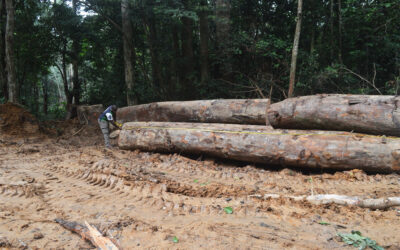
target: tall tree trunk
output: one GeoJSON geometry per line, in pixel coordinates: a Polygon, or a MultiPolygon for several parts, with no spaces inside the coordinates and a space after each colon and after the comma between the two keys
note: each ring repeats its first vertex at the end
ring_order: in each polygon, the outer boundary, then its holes
{"type": "Polygon", "coordinates": [[[334,54],[334,10],[333,6],[334,4],[334,0],[330,0],[330,55],[331,63],[333,62],[334,54]]]}
{"type": "Polygon", "coordinates": [[[66,117],[67,119],[71,117],[72,115],[72,106],[73,94],[70,90],[68,82],[67,72],[66,59],[66,52],[67,54],[66,47],[66,41],[64,41],[64,47],[62,53],[62,63],[61,68],[57,65],[56,65],[62,77],[63,82],[64,92],[66,99],[66,105],[67,115],[66,117]]]}
{"type": "MultiPolygon", "coordinates": [[[[71,119],[77,115],[76,110],[76,106],[80,104],[80,94],[81,88],[79,78],[79,62],[80,44],[79,37],[75,35],[72,39],[72,57],[71,55],[72,63],[72,69],[73,73],[72,78],[73,85],[72,90],[72,94],[73,98],[72,105],[68,106],[67,107],[68,111],[67,112],[67,119],[71,119]]],[[[73,0],[72,2],[74,14],[77,15],[78,5],[77,0],[73,0]]]]}
{"type": "Polygon", "coordinates": [[[193,41],[193,21],[186,17],[182,17],[183,28],[182,31],[182,51],[184,72],[184,80],[183,85],[184,93],[185,97],[189,99],[193,97],[192,85],[194,70],[194,64],[193,41]]]}
{"type": "Polygon", "coordinates": [[[33,106],[32,104],[33,112],[34,114],[38,114],[39,112],[39,92],[38,88],[37,83],[34,83],[31,89],[31,90],[33,93],[33,106]]]}
{"type": "Polygon", "coordinates": [[[298,0],[297,21],[293,44],[292,55],[290,72],[290,76],[289,87],[288,96],[289,98],[293,96],[295,79],[296,69],[298,50],[298,48],[301,30],[302,9],[302,0],[298,0]]]}
{"type": "Polygon", "coordinates": [[[7,72],[8,98],[10,102],[18,103],[18,88],[16,79],[16,75],[14,59],[13,43],[14,25],[14,6],[13,0],[6,0],[5,3],[6,3],[7,19],[6,25],[5,42],[6,66],[7,72]]]}
{"type": "Polygon", "coordinates": [[[179,42],[179,38],[178,29],[176,24],[173,24],[172,31],[173,54],[173,57],[170,65],[171,73],[172,73],[171,82],[169,90],[170,96],[171,94],[175,95],[178,93],[174,92],[172,92],[176,90],[176,86],[180,86],[181,80],[181,68],[179,63],[180,61],[181,55],[179,42]]]}
{"type": "Polygon", "coordinates": [[[42,85],[43,97],[43,112],[46,116],[48,113],[48,81],[50,80],[46,77],[43,81],[42,85]]]}
{"type": "MultiPolygon", "coordinates": [[[[194,93],[192,85],[194,78],[194,63],[193,40],[193,20],[187,17],[182,17],[181,21],[183,25],[182,28],[182,50],[184,73],[184,78],[183,87],[185,99],[191,99],[194,97],[194,93]]],[[[183,4],[186,10],[190,10],[189,1],[187,0],[183,0],[183,4]]]]}
{"type": "Polygon", "coordinates": [[[209,78],[209,74],[208,55],[209,51],[208,50],[208,42],[209,36],[208,21],[207,12],[204,8],[208,7],[207,6],[207,2],[206,0],[202,0],[201,3],[202,9],[199,13],[200,25],[200,43],[201,65],[201,80],[202,86],[205,86],[209,78]]]}
{"type": "Polygon", "coordinates": [[[154,16],[147,19],[146,18],[146,23],[147,27],[144,29],[148,30],[147,35],[147,37],[150,49],[151,62],[152,70],[153,86],[158,96],[162,96],[163,88],[163,80],[161,72],[162,67],[161,67],[159,55],[158,48],[157,32],[155,24],[154,16]]]}
{"type": "Polygon", "coordinates": [[[342,23],[341,4],[341,0],[338,0],[338,22],[339,36],[338,38],[339,42],[339,46],[338,55],[339,63],[343,64],[342,53],[342,23]]]}
{"type": "Polygon", "coordinates": [[[216,26],[216,33],[217,43],[218,57],[221,63],[219,65],[219,71],[222,78],[229,78],[232,72],[231,53],[229,52],[231,36],[230,33],[231,28],[230,25],[230,11],[231,7],[230,0],[216,0],[216,18],[215,22],[216,26]]]}
{"type": "Polygon", "coordinates": [[[135,54],[135,50],[133,44],[133,29],[132,24],[130,18],[130,9],[128,0],[122,0],[121,3],[122,28],[123,32],[122,36],[123,38],[124,62],[125,74],[125,80],[127,96],[127,102],[128,106],[134,105],[138,103],[138,99],[134,91],[134,74],[135,54]]]}
{"type": "Polygon", "coordinates": [[[310,53],[312,56],[315,50],[315,26],[312,27],[311,36],[310,49],[310,53]]]}
{"type": "Polygon", "coordinates": [[[3,95],[6,100],[8,99],[7,82],[6,68],[5,57],[5,20],[4,16],[5,12],[5,4],[4,0],[0,0],[0,91],[3,95]]]}

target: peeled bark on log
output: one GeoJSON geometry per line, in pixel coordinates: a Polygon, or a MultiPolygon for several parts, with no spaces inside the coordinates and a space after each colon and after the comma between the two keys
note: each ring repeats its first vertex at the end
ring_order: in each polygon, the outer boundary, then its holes
{"type": "Polygon", "coordinates": [[[84,124],[97,126],[97,121],[100,115],[104,110],[103,105],[101,104],[98,104],[94,105],[81,105],[77,107],[77,113],[80,124],[84,124]]]}
{"type": "Polygon", "coordinates": [[[202,153],[224,158],[257,163],[276,164],[302,168],[306,167],[320,169],[326,168],[333,169],[361,169],[365,171],[380,172],[400,172],[400,139],[374,136],[344,132],[322,131],[276,130],[264,126],[248,125],[220,124],[174,123],[158,122],[131,122],[124,124],[119,136],[119,147],[123,149],[138,149],[148,151],[173,152],[202,153]]]}
{"type": "Polygon", "coordinates": [[[251,124],[265,124],[266,117],[265,112],[268,101],[268,99],[219,99],[217,100],[205,100],[174,102],[159,102],[134,106],[130,106],[118,109],[117,114],[118,121],[124,123],[134,121],[152,121],[175,122],[194,122],[217,123],[251,124]]]}
{"type": "Polygon", "coordinates": [[[400,136],[400,97],[392,96],[356,95],[325,95],[306,96],[295,98],[291,98],[271,105],[267,111],[267,117],[271,126],[275,128],[294,129],[311,129],[332,130],[351,131],[372,134],[394,136],[400,136]]]}
{"type": "Polygon", "coordinates": [[[359,197],[353,196],[349,196],[333,194],[325,194],[306,196],[305,195],[301,196],[282,196],[278,194],[265,194],[264,196],[258,195],[250,195],[250,197],[268,199],[289,198],[297,201],[301,200],[305,200],[313,204],[327,204],[332,203],[340,205],[351,206],[356,206],[364,208],[375,209],[386,209],[391,207],[400,206],[400,197],[392,197],[372,199],[363,199],[359,197]]]}

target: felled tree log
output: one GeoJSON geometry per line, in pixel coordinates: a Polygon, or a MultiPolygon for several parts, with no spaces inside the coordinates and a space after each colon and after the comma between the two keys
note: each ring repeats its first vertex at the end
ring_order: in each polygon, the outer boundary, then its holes
{"type": "Polygon", "coordinates": [[[174,102],[158,102],[147,104],[125,107],[118,109],[117,114],[118,121],[124,123],[134,121],[154,121],[177,122],[194,122],[217,123],[250,124],[265,124],[266,117],[265,112],[268,99],[220,99],[216,100],[205,100],[174,102]]]}
{"type": "Polygon", "coordinates": [[[202,153],[220,157],[250,162],[273,164],[279,164],[284,166],[339,169],[361,169],[365,171],[384,172],[400,172],[400,139],[364,135],[345,132],[321,131],[277,130],[263,126],[251,125],[181,123],[149,122],[131,122],[125,123],[119,137],[119,147],[123,149],[138,149],[148,151],[175,152],[202,153]]]}
{"type": "Polygon", "coordinates": [[[267,117],[271,126],[275,128],[294,129],[312,129],[331,130],[352,131],[371,134],[394,136],[400,136],[400,97],[390,96],[356,95],[333,95],[323,94],[325,95],[305,96],[296,98],[292,98],[270,105],[267,111],[267,117]]]}
{"type": "Polygon", "coordinates": [[[84,124],[97,126],[97,121],[100,115],[104,110],[103,105],[101,104],[98,104],[94,105],[81,105],[77,107],[77,113],[80,124],[84,124]]]}
{"type": "Polygon", "coordinates": [[[250,197],[268,199],[273,199],[286,198],[296,200],[296,201],[301,200],[306,200],[311,203],[319,205],[320,204],[327,204],[332,203],[340,205],[351,206],[356,206],[364,208],[375,209],[386,209],[392,207],[400,206],[400,197],[393,197],[370,199],[363,199],[359,197],[355,196],[349,196],[333,194],[325,194],[305,196],[306,195],[300,196],[282,196],[278,194],[266,194],[262,196],[260,195],[250,195],[250,197]]]}

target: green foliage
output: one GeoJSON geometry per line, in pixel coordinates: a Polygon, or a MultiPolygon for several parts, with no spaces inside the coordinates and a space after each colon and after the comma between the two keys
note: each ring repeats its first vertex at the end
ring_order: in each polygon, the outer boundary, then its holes
{"type": "Polygon", "coordinates": [[[352,246],[357,247],[361,250],[365,249],[368,247],[375,250],[383,250],[384,248],[378,245],[375,241],[370,239],[370,238],[363,236],[362,235],[359,231],[355,231],[353,230],[350,234],[342,233],[338,233],[338,236],[340,236],[343,242],[344,242],[349,245],[354,245],[352,246]]]}
{"type": "MultiPolygon", "coordinates": [[[[14,44],[18,82],[20,86],[21,102],[41,117],[45,117],[43,108],[44,100],[43,79],[48,79],[48,117],[62,117],[65,113],[66,96],[60,71],[55,66],[68,68],[73,60],[78,60],[80,87],[80,102],[90,104],[101,103],[105,105],[115,103],[120,106],[126,105],[126,95],[134,95],[141,104],[156,101],[175,100],[229,98],[257,98],[268,96],[271,88],[273,102],[285,98],[287,92],[294,30],[295,30],[297,1],[287,1],[231,0],[222,10],[214,1],[194,0],[130,0],[130,20],[133,27],[134,67],[134,89],[129,94],[125,85],[123,37],[121,30],[121,1],[109,0],[78,1],[80,10],[95,11],[95,15],[84,16],[76,14],[70,5],[70,1],[45,1],[25,0],[16,2],[16,26],[14,44]],[[208,30],[207,39],[208,79],[202,82],[201,67],[203,62],[200,24],[202,15],[206,21],[208,30]],[[78,56],[73,53],[73,41],[78,41],[78,56]]],[[[325,93],[351,93],[378,94],[371,82],[384,94],[398,94],[400,74],[400,2],[393,0],[374,1],[360,0],[341,0],[341,9],[336,1],[330,14],[330,0],[309,0],[304,7],[296,74],[295,95],[325,93]]],[[[68,90],[72,90],[71,75],[67,75],[68,90]]],[[[6,101],[4,96],[0,97],[0,102],[6,101]]],[[[0,93],[4,95],[4,89],[0,89],[0,93]]],[[[4,33],[4,15],[2,21],[4,33]]]]}
{"type": "Polygon", "coordinates": [[[231,207],[224,207],[224,212],[227,214],[232,214],[233,212],[233,208],[231,207]]]}
{"type": "Polygon", "coordinates": [[[60,103],[58,104],[54,104],[50,106],[48,111],[50,115],[49,116],[47,119],[54,119],[58,120],[59,119],[63,119],[65,116],[66,112],[66,108],[65,103],[60,103]]]}

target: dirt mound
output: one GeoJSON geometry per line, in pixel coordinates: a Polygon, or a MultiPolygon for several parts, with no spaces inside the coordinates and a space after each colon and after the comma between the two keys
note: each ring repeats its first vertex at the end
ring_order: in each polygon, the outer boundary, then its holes
{"type": "Polygon", "coordinates": [[[39,124],[36,118],[28,111],[22,106],[17,104],[11,103],[4,104],[0,104],[0,131],[5,134],[10,135],[19,135],[23,136],[30,135],[34,135],[39,133],[39,124]]]}
{"type": "Polygon", "coordinates": [[[46,121],[40,124],[41,126],[41,130],[44,134],[50,138],[56,138],[60,142],[71,145],[77,146],[103,145],[103,136],[99,127],[94,125],[81,124],[78,118],[73,119],[63,120],[56,120],[46,121]]]}

